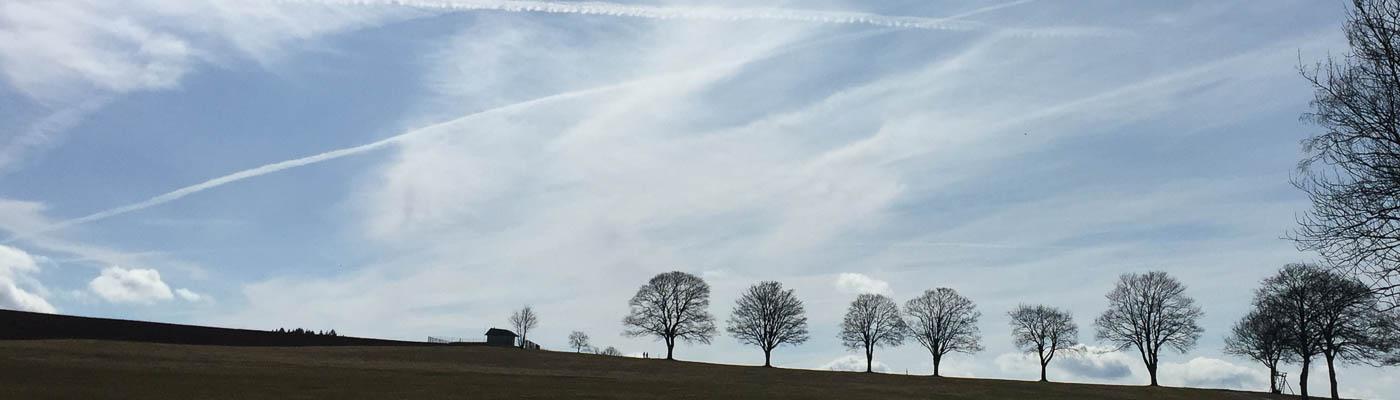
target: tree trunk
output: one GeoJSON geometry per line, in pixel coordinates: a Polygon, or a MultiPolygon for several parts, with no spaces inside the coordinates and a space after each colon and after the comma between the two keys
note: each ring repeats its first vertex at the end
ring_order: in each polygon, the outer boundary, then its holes
{"type": "Polygon", "coordinates": [[[1048,382],[1046,375],[1046,370],[1047,364],[1045,363],[1041,363],[1040,374],[1040,382],[1048,382]]]}
{"type": "Polygon", "coordinates": [[[1157,375],[1157,365],[1151,364],[1147,366],[1150,377],[1150,386],[1155,387],[1159,386],[1157,375]]]}
{"type": "Polygon", "coordinates": [[[1328,368],[1329,376],[1331,399],[1339,399],[1338,390],[1338,386],[1334,362],[1336,354],[1334,353],[1325,356],[1328,368]]]}
{"type": "Polygon", "coordinates": [[[667,349],[667,355],[666,360],[674,360],[673,355],[673,351],[675,343],[673,339],[666,341],[667,349]]]}
{"type": "Polygon", "coordinates": [[[940,363],[940,357],[935,356],[933,359],[933,376],[935,377],[939,377],[940,375],[939,369],[940,363]]]}
{"type": "Polygon", "coordinates": [[[1277,380],[1277,365],[1270,365],[1270,393],[1277,394],[1281,392],[1278,388],[1279,386],[1277,380]]]}
{"type": "Polygon", "coordinates": [[[1308,379],[1310,362],[1310,358],[1303,359],[1299,379],[1300,397],[1305,400],[1309,398],[1308,391],[1308,379]]]}
{"type": "Polygon", "coordinates": [[[764,353],[765,357],[765,362],[764,367],[772,367],[771,364],[771,349],[765,349],[764,353]]]}
{"type": "Polygon", "coordinates": [[[872,365],[873,363],[873,352],[871,348],[867,346],[866,352],[867,364],[867,368],[866,373],[873,373],[872,365]]]}

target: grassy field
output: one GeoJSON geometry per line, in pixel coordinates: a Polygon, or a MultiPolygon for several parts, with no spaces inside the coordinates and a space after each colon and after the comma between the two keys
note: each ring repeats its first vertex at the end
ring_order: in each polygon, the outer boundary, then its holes
{"type": "Polygon", "coordinates": [[[929,399],[1257,399],[1280,398],[1260,393],[1213,390],[1024,382],[759,368],[483,347],[226,347],[81,340],[39,340],[35,341],[0,341],[0,399],[96,399],[101,398],[242,399],[412,399],[461,398],[720,399],[929,399]]]}

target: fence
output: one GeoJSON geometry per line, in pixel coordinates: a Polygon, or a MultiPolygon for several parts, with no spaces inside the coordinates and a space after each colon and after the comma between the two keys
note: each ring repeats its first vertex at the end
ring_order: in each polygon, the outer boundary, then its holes
{"type": "Polygon", "coordinates": [[[448,337],[428,336],[428,343],[449,344],[486,344],[486,341],[482,340],[466,340],[466,338],[456,337],[448,337]]]}

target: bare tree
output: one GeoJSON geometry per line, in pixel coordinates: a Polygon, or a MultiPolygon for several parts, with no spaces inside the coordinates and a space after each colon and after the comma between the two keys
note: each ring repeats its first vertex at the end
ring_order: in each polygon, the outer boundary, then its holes
{"type": "Polygon", "coordinates": [[[569,337],[570,346],[576,348],[576,352],[581,353],[586,348],[590,346],[589,340],[589,336],[585,333],[581,331],[573,331],[569,337]]]}
{"type": "Polygon", "coordinates": [[[1277,274],[1265,279],[1256,293],[1256,301],[1264,307],[1276,311],[1270,311],[1283,323],[1285,330],[1284,346],[1292,355],[1293,359],[1301,364],[1299,379],[1299,392],[1304,399],[1308,398],[1308,380],[1312,358],[1322,353],[1322,343],[1319,339],[1320,319],[1319,311],[1324,307],[1320,292],[1313,290],[1321,270],[1318,266],[1303,264],[1290,264],[1284,266],[1277,274]]]}
{"type": "Polygon", "coordinates": [[[612,346],[608,346],[608,347],[602,350],[599,354],[607,356],[623,356],[622,352],[616,348],[612,346]]]}
{"type": "Polygon", "coordinates": [[[982,350],[977,322],[981,315],[972,301],[949,288],[939,288],[925,291],[922,295],[905,302],[906,323],[912,336],[931,353],[934,368],[933,375],[940,376],[939,369],[943,356],[953,352],[961,352],[971,354],[982,350]]]}
{"type": "Polygon", "coordinates": [[[513,313],[510,318],[511,324],[519,335],[519,346],[523,348],[525,346],[527,333],[538,325],[538,315],[533,311],[532,307],[527,305],[513,313]]]}
{"type": "Polygon", "coordinates": [[[1377,309],[1377,302],[1374,294],[1368,286],[1358,280],[1329,270],[1318,272],[1312,285],[1313,291],[1319,294],[1322,306],[1318,311],[1318,336],[1321,346],[1321,352],[1328,366],[1331,398],[1339,399],[1336,367],[1338,363],[1361,363],[1378,365],[1390,345],[1384,318],[1377,309]]]}
{"type": "Polygon", "coordinates": [[[783,344],[799,344],[808,340],[807,321],[803,304],[793,293],[791,289],[784,290],[780,283],[773,281],[765,281],[750,287],[737,301],[726,330],[734,337],[744,343],[758,346],[764,351],[765,367],[771,367],[771,351],[783,344]]]}
{"type": "Polygon", "coordinates": [[[1255,308],[1233,326],[1230,335],[1226,337],[1224,353],[1246,357],[1264,364],[1269,370],[1270,378],[1269,386],[1270,393],[1280,393],[1281,389],[1278,381],[1278,364],[1288,360],[1290,354],[1285,346],[1287,338],[1287,329],[1279,310],[1272,308],[1255,299],[1255,308]]]}
{"type": "Polygon", "coordinates": [[[1047,382],[1046,371],[1048,365],[1057,353],[1064,351],[1071,351],[1078,342],[1078,328],[1069,312],[1045,305],[1027,305],[1023,304],[1008,313],[1015,345],[1020,350],[1026,352],[1035,352],[1039,358],[1040,374],[1040,382],[1047,382]]]}
{"type": "Polygon", "coordinates": [[[897,346],[903,343],[907,327],[902,319],[897,305],[887,296],[876,294],[860,294],[850,305],[841,325],[840,338],[845,347],[851,350],[864,349],[867,362],[867,373],[872,373],[873,353],[875,348],[883,346],[897,346]]]}
{"type": "Polygon", "coordinates": [[[1400,141],[1400,0],[1354,0],[1343,30],[1352,51],[1343,57],[1329,59],[1301,72],[1314,88],[1312,110],[1302,116],[1325,130],[1303,141],[1304,156],[1293,184],[1307,193],[1313,209],[1298,218],[1300,226],[1292,236],[1301,250],[1317,251],[1333,267],[1365,277],[1371,288],[1382,295],[1382,307],[1389,311],[1400,311],[1400,206],[1400,141]]]}
{"type": "Polygon", "coordinates": [[[684,272],[674,271],[656,275],[640,288],[629,302],[631,312],[622,320],[627,329],[623,334],[631,337],[652,336],[665,342],[667,347],[667,360],[673,360],[673,350],[677,340],[692,343],[696,342],[709,344],[716,333],[713,316],[708,312],[710,288],[701,278],[684,272]]]}
{"type": "Polygon", "coordinates": [[[1160,352],[1165,346],[1183,353],[1195,346],[1203,330],[1197,323],[1203,312],[1193,299],[1185,295],[1185,286],[1164,272],[1154,271],[1143,274],[1132,273],[1121,275],[1116,287],[1106,295],[1110,307],[1095,320],[1097,338],[1114,344],[1119,351],[1136,347],[1150,375],[1151,386],[1158,386],[1157,372],[1160,352]]]}
{"type": "Polygon", "coordinates": [[[1340,363],[1362,363],[1376,365],[1385,362],[1386,352],[1393,348],[1393,328],[1388,317],[1380,312],[1374,292],[1364,283],[1331,269],[1309,264],[1288,264],[1273,276],[1265,279],[1256,296],[1256,302],[1270,308],[1270,313],[1283,327],[1283,345],[1293,359],[1302,363],[1299,377],[1300,394],[1306,398],[1308,394],[1307,384],[1312,358],[1321,354],[1328,365],[1331,396],[1339,399],[1335,366],[1340,363]]]}

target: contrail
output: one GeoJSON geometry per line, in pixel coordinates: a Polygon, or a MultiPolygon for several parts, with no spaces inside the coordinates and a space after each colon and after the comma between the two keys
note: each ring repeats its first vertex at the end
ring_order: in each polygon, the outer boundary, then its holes
{"type": "MultiPolygon", "coordinates": [[[[744,21],[751,20],[788,21],[827,24],[864,25],[903,29],[954,31],[967,31],[990,28],[978,22],[960,20],[961,18],[1027,3],[1033,0],[1022,0],[988,6],[951,16],[938,18],[887,15],[858,12],[773,8],[732,8],[681,6],[637,5],[592,1],[572,2],[529,0],[282,0],[286,2],[313,3],[331,5],[392,6],[453,11],[487,11],[595,15],[666,20],[682,20],[744,21]]],[[[1078,27],[1050,27],[1046,28],[1011,28],[995,30],[1014,35],[1035,36],[1097,36],[1109,34],[1109,29],[1078,27]]]]}
{"type": "Polygon", "coordinates": [[[962,13],[940,18],[946,20],[952,20],[964,18],[976,15],[1001,9],[1020,5],[1032,2],[1033,0],[1019,0],[1005,3],[996,4],[979,8],[962,13]]]}
{"type": "Polygon", "coordinates": [[[447,121],[415,129],[368,144],[334,150],[295,159],[283,161],[243,170],[171,191],[139,202],[102,211],[81,217],[67,220],[33,231],[14,235],[2,243],[9,243],[33,236],[128,213],[177,200],[190,195],[227,184],[284,170],[368,152],[402,142],[430,132],[434,129],[456,124],[487,116],[524,109],[543,104],[565,100],[618,89],[654,79],[653,77],[604,86],[561,93],[480,111],[447,121]]]}
{"type": "Polygon", "coordinates": [[[834,41],[864,37],[882,33],[879,29],[863,32],[846,34],[814,42],[793,46],[750,59],[721,63],[674,72],[660,74],[618,83],[550,95],[472,113],[450,120],[414,129],[377,141],[357,146],[328,151],[313,155],[264,165],[239,171],[180,188],[142,201],[59,222],[30,232],[17,233],[0,243],[4,244],[73,226],[105,219],[174,201],[193,194],[231,183],[289,169],[368,152],[399,143],[431,133],[436,129],[497,114],[508,113],[541,105],[613,91],[656,81],[742,65],[834,41]]]}

